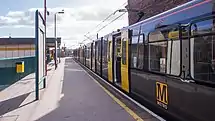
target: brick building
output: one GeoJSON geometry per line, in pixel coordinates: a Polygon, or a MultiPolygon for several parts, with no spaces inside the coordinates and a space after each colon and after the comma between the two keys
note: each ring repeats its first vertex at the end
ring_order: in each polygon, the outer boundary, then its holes
{"type": "MultiPolygon", "coordinates": [[[[128,0],[128,5],[125,7],[128,9],[135,9],[140,10],[144,12],[144,15],[141,20],[148,18],[157,14],[161,13],[177,6],[185,3],[190,1],[192,0],[128,0]]],[[[138,17],[137,13],[131,12],[130,11],[128,15],[129,21],[129,25],[136,23],[139,17],[138,17]]]]}

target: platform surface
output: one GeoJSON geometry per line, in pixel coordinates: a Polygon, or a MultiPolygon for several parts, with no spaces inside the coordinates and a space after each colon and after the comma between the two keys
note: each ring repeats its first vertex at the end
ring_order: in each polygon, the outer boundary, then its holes
{"type": "Polygon", "coordinates": [[[104,92],[100,86],[94,82],[90,76],[75,62],[71,59],[67,59],[65,65],[64,76],[62,92],[63,96],[59,102],[59,107],[55,110],[49,114],[39,119],[39,121],[64,121],[62,120],[69,121],[135,121],[135,119],[126,112],[122,107],[112,100],[112,98],[104,92]]]}
{"type": "MultiPolygon", "coordinates": [[[[16,103],[15,108],[2,112],[0,117],[0,121],[158,121],[154,118],[139,119],[135,116],[135,112],[130,111],[126,105],[122,104],[120,105],[118,101],[108,94],[100,84],[94,79],[77,63],[71,58],[62,59],[57,69],[58,70],[51,69],[48,74],[47,84],[46,88],[40,91],[40,101],[34,101],[35,96],[32,90],[34,79],[31,74],[28,78],[28,84],[27,82],[21,87],[13,85],[20,88],[16,88],[23,91],[19,91],[14,88],[9,91],[11,95],[14,89],[17,92],[24,92],[20,94],[23,97],[18,97],[21,98],[14,101],[20,101],[16,103]]],[[[10,96],[14,100],[17,96],[10,96]]],[[[16,84],[22,83],[21,81],[16,84]]],[[[9,98],[6,99],[9,100],[9,98]]]]}

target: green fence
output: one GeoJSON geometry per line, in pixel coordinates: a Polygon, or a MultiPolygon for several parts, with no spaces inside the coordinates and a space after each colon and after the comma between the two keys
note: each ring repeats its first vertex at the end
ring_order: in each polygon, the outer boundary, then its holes
{"type": "Polygon", "coordinates": [[[36,60],[35,56],[31,56],[31,57],[12,58],[6,58],[0,59],[0,85],[10,85],[24,77],[34,72],[35,72],[36,68],[36,60]],[[16,70],[16,63],[18,62],[22,62],[20,61],[24,61],[24,73],[17,73],[16,70]]]}

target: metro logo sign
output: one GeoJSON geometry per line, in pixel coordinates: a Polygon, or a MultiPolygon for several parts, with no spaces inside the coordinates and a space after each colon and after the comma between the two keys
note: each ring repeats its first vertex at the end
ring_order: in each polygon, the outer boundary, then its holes
{"type": "Polygon", "coordinates": [[[156,94],[157,104],[163,107],[163,108],[167,109],[168,101],[168,89],[167,84],[162,83],[158,82],[156,82],[156,94]]]}

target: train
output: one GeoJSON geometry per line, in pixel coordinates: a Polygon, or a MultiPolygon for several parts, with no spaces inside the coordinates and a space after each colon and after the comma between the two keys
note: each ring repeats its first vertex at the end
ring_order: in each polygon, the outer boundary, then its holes
{"type": "Polygon", "coordinates": [[[191,1],[179,6],[131,25],[110,33],[91,42],[77,48],[73,50],[74,59],[78,61],[101,77],[109,83],[116,87],[137,101],[145,105],[154,112],[162,115],[166,115],[172,119],[183,121],[215,121],[215,0],[193,0],[191,1]]]}

